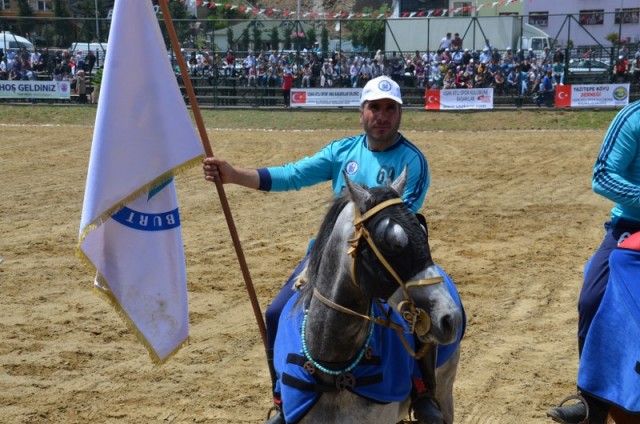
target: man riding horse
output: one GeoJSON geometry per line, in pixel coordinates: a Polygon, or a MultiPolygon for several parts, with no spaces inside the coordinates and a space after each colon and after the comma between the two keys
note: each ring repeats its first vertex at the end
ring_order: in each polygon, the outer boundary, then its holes
{"type": "MultiPolygon", "coordinates": [[[[223,183],[231,183],[265,191],[285,191],[304,187],[331,180],[334,194],[338,196],[345,187],[345,178],[368,187],[376,187],[394,180],[404,168],[408,168],[408,180],[402,198],[410,210],[417,214],[422,205],[430,183],[430,176],[427,161],[422,152],[399,132],[402,114],[402,99],[399,85],[385,75],[369,81],[363,89],[360,98],[359,119],[365,133],[333,141],[314,155],[282,166],[253,169],[235,167],[221,158],[208,157],[203,160],[205,179],[211,181],[218,179],[223,183]]],[[[415,415],[422,423],[443,423],[442,413],[433,398],[436,386],[435,375],[435,352],[432,348],[430,357],[419,361],[424,389],[416,390],[412,405],[415,415]]],[[[308,262],[309,252],[313,247],[311,242],[308,253],[266,311],[267,335],[267,357],[274,385],[274,400],[276,408],[280,411],[280,396],[275,390],[276,376],[273,366],[273,349],[280,315],[285,305],[294,292],[292,287],[298,275],[308,262]]],[[[284,417],[279,413],[267,420],[269,424],[285,423],[284,417]]]]}

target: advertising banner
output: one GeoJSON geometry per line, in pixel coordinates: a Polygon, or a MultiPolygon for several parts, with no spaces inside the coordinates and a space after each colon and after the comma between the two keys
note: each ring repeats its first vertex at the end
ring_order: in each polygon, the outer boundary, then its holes
{"type": "Polygon", "coordinates": [[[629,94],[630,84],[602,84],[580,85],[568,85],[556,86],[555,97],[555,107],[621,107],[629,104],[629,94]]]}
{"type": "Polygon", "coordinates": [[[0,98],[26,98],[49,99],[70,99],[71,90],[70,81],[38,81],[22,80],[20,81],[0,81],[0,98]]]}
{"type": "Polygon", "coordinates": [[[291,107],[359,107],[359,102],[362,88],[322,88],[314,89],[308,88],[304,89],[291,89],[291,107]]]}
{"type": "Polygon", "coordinates": [[[425,108],[428,110],[452,110],[475,109],[493,109],[493,88],[475,88],[473,89],[454,89],[432,90],[426,90],[425,99],[425,108]]]}

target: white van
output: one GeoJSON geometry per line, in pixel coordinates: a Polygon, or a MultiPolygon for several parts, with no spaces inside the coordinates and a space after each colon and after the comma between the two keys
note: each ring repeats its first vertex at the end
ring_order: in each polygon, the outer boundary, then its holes
{"type": "Polygon", "coordinates": [[[0,49],[4,49],[2,51],[17,50],[25,47],[28,51],[33,52],[34,48],[33,44],[27,39],[23,37],[4,31],[6,32],[0,32],[0,49]]]}
{"type": "Polygon", "coordinates": [[[90,49],[97,55],[101,58],[104,58],[105,53],[107,49],[107,42],[102,43],[86,42],[74,42],[69,49],[70,53],[75,53],[78,51],[82,51],[85,55],[90,49]]]}

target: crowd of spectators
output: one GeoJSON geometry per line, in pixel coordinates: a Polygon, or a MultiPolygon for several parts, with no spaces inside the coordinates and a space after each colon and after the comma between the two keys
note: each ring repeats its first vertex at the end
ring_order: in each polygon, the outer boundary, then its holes
{"type": "Polygon", "coordinates": [[[233,52],[229,51],[223,56],[192,52],[187,60],[192,75],[208,76],[212,79],[234,77],[243,85],[262,87],[278,87],[285,73],[290,71],[294,76],[294,87],[363,87],[367,81],[381,75],[389,76],[405,87],[415,87],[429,89],[456,88],[494,88],[497,95],[530,95],[536,92],[544,75],[550,71],[553,85],[563,84],[564,56],[559,48],[553,55],[546,51],[542,57],[538,57],[532,50],[512,52],[510,47],[500,53],[497,48],[487,46],[480,52],[452,46],[433,52],[416,52],[412,55],[403,56],[393,52],[388,58],[379,50],[370,57],[357,53],[348,55],[343,52],[335,52],[325,59],[315,51],[307,51],[297,55],[293,52],[262,51],[256,55],[251,51],[241,62],[237,60],[233,52]]]}
{"type": "Polygon", "coordinates": [[[25,49],[15,50],[8,50],[5,54],[4,49],[0,49],[0,80],[18,81],[23,80],[40,80],[69,81],[72,89],[77,95],[77,102],[82,103],[88,103],[89,87],[93,72],[97,70],[98,57],[92,50],[71,52],[65,49],[51,51],[47,48],[42,49],[36,48],[32,53],[25,49]]]}
{"type": "MultiPolygon", "coordinates": [[[[231,77],[242,86],[279,87],[288,71],[294,76],[293,86],[297,88],[326,87],[363,87],[369,79],[382,75],[388,75],[403,86],[427,89],[459,88],[493,88],[496,95],[532,96],[544,89],[541,85],[545,76],[549,76],[552,87],[564,84],[565,58],[563,50],[535,52],[531,49],[514,51],[509,47],[500,51],[489,43],[481,50],[475,51],[464,48],[460,37],[451,38],[449,45],[432,52],[416,52],[404,55],[393,52],[386,55],[379,50],[373,54],[335,52],[326,58],[316,49],[306,49],[298,53],[291,51],[261,51],[256,54],[251,51],[240,60],[232,50],[223,54],[194,52],[184,55],[193,76],[205,76],[212,80],[231,77]]],[[[624,62],[624,70],[617,63],[613,71],[612,79],[640,83],[640,52],[633,61],[624,62]]]]}
{"type": "Polygon", "coordinates": [[[79,50],[73,53],[66,49],[51,51],[47,48],[41,49],[37,48],[32,53],[25,49],[17,50],[10,49],[6,53],[0,48],[0,80],[28,80],[47,79],[56,81],[71,80],[75,79],[80,69],[90,76],[96,67],[98,58],[94,52],[90,50],[86,52],[79,50]]]}
{"type": "MultiPolygon", "coordinates": [[[[416,51],[412,54],[384,53],[380,50],[372,54],[333,52],[329,57],[323,55],[317,45],[301,51],[252,51],[240,58],[231,50],[224,53],[210,53],[198,51],[182,52],[192,76],[205,77],[213,84],[216,80],[229,79],[242,86],[281,88],[290,74],[293,78],[292,86],[298,88],[336,87],[362,87],[372,78],[382,75],[390,76],[402,86],[429,89],[493,88],[496,96],[533,96],[545,91],[551,91],[558,85],[564,84],[565,59],[563,50],[536,52],[510,49],[498,50],[487,40],[484,49],[475,51],[463,47],[463,42],[457,34],[453,39],[448,33],[437,52],[416,51]]],[[[28,80],[47,79],[57,81],[70,80],[74,86],[80,72],[87,81],[105,58],[98,58],[93,51],[50,50],[45,48],[33,51],[21,50],[0,51],[0,80],[28,80]]],[[[628,82],[640,85],[640,49],[633,56],[625,45],[621,47],[617,60],[612,67],[612,82],[628,82]]],[[[593,51],[589,50],[583,53],[585,61],[592,58],[593,51]]]]}

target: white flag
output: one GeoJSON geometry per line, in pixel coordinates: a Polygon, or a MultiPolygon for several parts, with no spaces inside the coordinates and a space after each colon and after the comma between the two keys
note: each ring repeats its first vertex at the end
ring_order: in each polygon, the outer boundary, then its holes
{"type": "Polygon", "coordinates": [[[171,67],[151,0],[116,0],[115,2],[91,152],[80,229],[78,254],[96,268],[96,284],[143,341],[155,362],[162,362],[186,342],[188,335],[188,308],[186,284],[186,271],[177,200],[173,179],[174,171],[197,163],[203,152],[171,67]]]}

